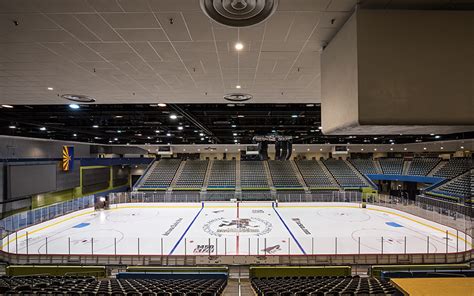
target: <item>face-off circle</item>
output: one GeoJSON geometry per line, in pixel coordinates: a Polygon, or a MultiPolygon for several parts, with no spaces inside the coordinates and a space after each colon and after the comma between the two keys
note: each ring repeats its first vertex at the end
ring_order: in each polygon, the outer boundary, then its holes
{"type": "Polygon", "coordinates": [[[219,237],[224,236],[233,236],[236,234],[243,236],[260,236],[264,235],[268,233],[272,230],[272,224],[268,221],[257,217],[229,219],[229,218],[220,217],[220,218],[213,219],[207,222],[203,225],[203,230],[207,233],[211,235],[219,237]]]}

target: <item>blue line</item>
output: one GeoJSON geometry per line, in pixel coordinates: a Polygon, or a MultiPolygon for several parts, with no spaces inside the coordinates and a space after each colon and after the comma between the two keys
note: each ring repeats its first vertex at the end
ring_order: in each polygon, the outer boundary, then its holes
{"type": "Polygon", "coordinates": [[[204,201],[201,208],[194,218],[188,226],[182,235],[172,249],[169,254],[170,255],[172,255],[176,248],[177,248],[181,241],[184,237],[193,224],[200,214],[204,208],[204,201]]]}
{"type": "Polygon", "coordinates": [[[299,242],[289,228],[280,215],[276,209],[273,203],[272,202],[272,206],[275,212],[281,221],[292,237],[304,255],[306,255],[306,253],[305,251],[299,242]]]}

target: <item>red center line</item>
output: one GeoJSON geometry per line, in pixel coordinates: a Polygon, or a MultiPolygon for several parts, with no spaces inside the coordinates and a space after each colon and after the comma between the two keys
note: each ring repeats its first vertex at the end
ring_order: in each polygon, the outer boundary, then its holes
{"type": "Polygon", "coordinates": [[[239,202],[236,203],[237,213],[237,227],[236,244],[236,255],[239,255],[239,235],[240,229],[239,212],[239,202]]]}

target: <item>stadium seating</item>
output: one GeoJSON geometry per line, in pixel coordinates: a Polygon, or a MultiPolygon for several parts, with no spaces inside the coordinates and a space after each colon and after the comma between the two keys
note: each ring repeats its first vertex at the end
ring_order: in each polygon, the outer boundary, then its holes
{"type": "Polygon", "coordinates": [[[424,176],[428,175],[431,170],[440,162],[440,158],[414,158],[411,162],[407,174],[409,175],[424,176]]]}
{"type": "Polygon", "coordinates": [[[280,277],[258,278],[253,278],[251,284],[258,296],[270,296],[286,295],[290,296],[317,295],[401,295],[399,291],[389,282],[384,281],[374,278],[364,278],[357,276],[318,276],[314,277],[280,277]]]}
{"type": "Polygon", "coordinates": [[[447,182],[440,185],[429,191],[429,193],[433,195],[444,196],[448,196],[460,198],[469,198],[472,193],[472,188],[471,177],[474,172],[474,170],[471,170],[447,182]]]}
{"type": "Polygon", "coordinates": [[[207,169],[208,164],[208,160],[189,160],[185,162],[183,169],[180,174],[176,183],[174,190],[178,189],[181,190],[201,189],[202,188],[207,169]]]}
{"type": "Polygon", "coordinates": [[[371,159],[350,159],[349,161],[363,174],[367,175],[368,174],[378,174],[378,173],[373,160],[371,159]]]}
{"type": "Polygon", "coordinates": [[[302,188],[302,185],[301,185],[290,161],[282,160],[269,160],[268,162],[273,183],[276,189],[283,188],[302,188]]]}
{"type": "Polygon", "coordinates": [[[3,295],[102,295],[148,295],[171,296],[208,296],[221,295],[226,285],[226,280],[220,279],[112,279],[99,281],[92,277],[72,277],[68,276],[62,277],[50,276],[10,277],[4,276],[0,278],[0,294],[3,295]]]}
{"type": "Polygon", "coordinates": [[[439,177],[447,178],[450,179],[455,177],[463,173],[468,170],[472,165],[472,159],[466,158],[453,158],[448,161],[446,161],[444,166],[442,166],[439,170],[434,173],[434,176],[439,177]]]}
{"type": "Polygon", "coordinates": [[[333,178],[322,168],[320,162],[313,160],[297,160],[296,163],[305,182],[308,187],[312,189],[338,190],[339,186],[335,183],[333,178]]]}
{"type": "Polygon", "coordinates": [[[169,187],[180,165],[181,161],[180,159],[164,159],[159,161],[158,161],[141,186],[140,189],[165,189],[169,187]]]}
{"type": "Polygon", "coordinates": [[[242,190],[269,190],[269,186],[267,180],[267,178],[263,162],[259,161],[241,161],[241,184],[242,190]]]}
{"type": "Polygon", "coordinates": [[[236,164],[235,160],[214,160],[212,164],[210,176],[209,178],[208,189],[235,189],[236,183],[236,164]]]}
{"type": "Polygon", "coordinates": [[[382,158],[378,159],[382,169],[383,173],[389,175],[402,175],[404,160],[401,158],[382,158]]]}
{"type": "Polygon", "coordinates": [[[329,158],[331,159],[324,160],[324,163],[334,177],[341,187],[346,188],[368,187],[370,186],[358,175],[352,170],[344,160],[340,160],[329,158]]]}

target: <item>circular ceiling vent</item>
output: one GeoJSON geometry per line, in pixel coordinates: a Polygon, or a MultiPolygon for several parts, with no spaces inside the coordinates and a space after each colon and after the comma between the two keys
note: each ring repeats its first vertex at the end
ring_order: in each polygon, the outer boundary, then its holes
{"type": "Polygon", "coordinates": [[[96,101],[97,100],[93,97],[88,96],[84,95],[70,94],[64,94],[60,96],[62,97],[61,98],[72,101],[76,102],[85,103],[92,103],[96,101]]]}
{"type": "Polygon", "coordinates": [[[278,5],[278,0],[200,0],[201,8],[207,16],[221,24],[233,27],[243,27],[255,25],[262,22],[271,16],[275,11],[278,5]]]}
{"type": "Polygon", "coordinates": [[[252,99],[253,97],[253,96],[249,94],[239,93],[230,93],[232,94],[228,94],[224,95],[224,99],[228,101],[235,102],[244,102],[252,99]]]}

